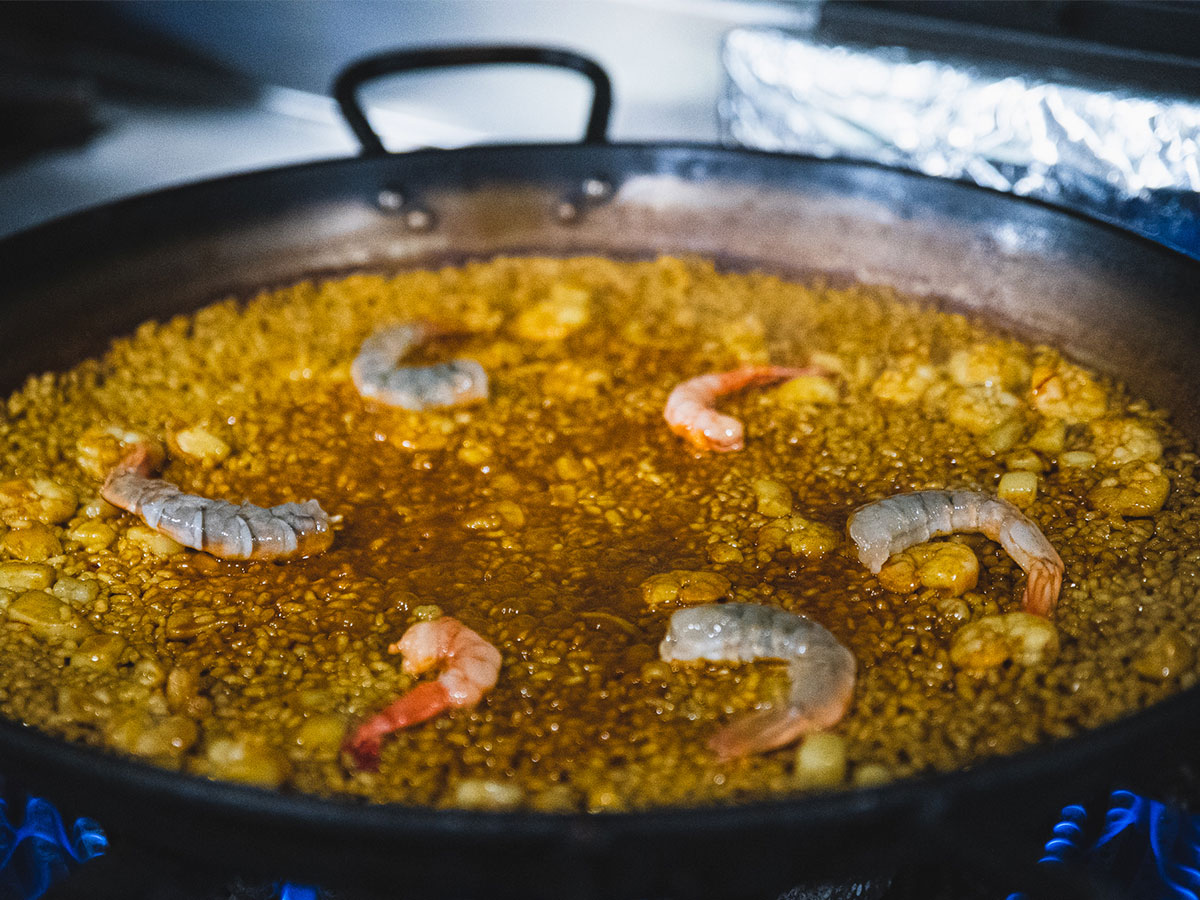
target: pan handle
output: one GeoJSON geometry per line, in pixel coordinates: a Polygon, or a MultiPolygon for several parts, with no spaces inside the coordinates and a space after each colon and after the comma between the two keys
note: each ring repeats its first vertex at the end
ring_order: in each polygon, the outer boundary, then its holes
{"type": "Polygon", "coordinates": [[[490,45],[482,46],[420,49],[392,52],[365,58],[348,65],[335,79],[332,91],[344,117],[361,144],[363,157],[382,156],[389,154],[376,131],[372,128],[358,99],[359,88],[365,83],[386,75],[419,70],[494,64],[537,64],[573,70],[587,76],[593,88],[592,104],[583,140],[584,145],[606,143],[612,100],[611,82],[605,70],[591,59],[568,50],[525,45],[490,45]]]}

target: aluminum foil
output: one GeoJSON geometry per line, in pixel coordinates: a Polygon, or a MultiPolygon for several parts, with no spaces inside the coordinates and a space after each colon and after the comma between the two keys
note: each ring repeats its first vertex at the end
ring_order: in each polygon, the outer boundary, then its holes
{"type": "Polygon", "coordinates": [[[1179,96],[1152,96],[1132,89],[1094,83],[1056,68],[1038,72],[998,64],[943,57],[903,47],[872,47],[833,43],[808,34],[742,27],[727,34],[723,46],[725,89],[718,113],[723,141],[763,150],[867,160],[980,185],[1069,207],[1124,226],[1200,258],[1200,100],[1179,96]]]}

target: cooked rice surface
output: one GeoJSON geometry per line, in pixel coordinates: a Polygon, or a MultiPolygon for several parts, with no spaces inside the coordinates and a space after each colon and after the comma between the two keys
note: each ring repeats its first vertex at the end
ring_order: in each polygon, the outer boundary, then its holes
{"type": "Polygon", "coordinates": [[[299,791],[432,806],[596,811],[729,802],[950,770],[1095,727],[1195,683],[1200,578],[1196,453],[1166,416],[1107,377],[962,316],[876,287],[792,283],[769,274],[724,272],[703,260],[618,261],[593,258],[503,258],[434,271],[352,275],[224,301],[117,340],[104,358],[32,379],[8,400],[0,426],[4,450],[0,518],[0,712],[55,735],[202,775],[299,791]],[[816,619],[854,652],[860,667],[854,703],[830,737],[724,764],[705,745],[714,732],[742,712],[782,699],[788,684],[781,664],[665,664],[656,649],[674,608],[722,599],[774,604],[816,619]],[[1013,496],[1060,552],[1067,575],[1051,628],[1056,645],[1025,656],[985,629],[970,646],[964,628],[1017,610],[1025,576],[998,546],[977,535],[956,536],[875,577],[858,561],[843,535],[848,514],[870,500],[925,487],[976,490],[1013,496]],[[265,506],[314,498],[337,520],[331,550],[293,562],[230,563],[180,546],[97,498],[105,474],[135,439],[157,440],[168,450],[164,477],[190,493],[265,506]],[[348,731],[415,683],[386,648],[416,620],[450,614],[500,648],[500,681],[480,704],[399,732],[385,742],[378,772],[358,771],[339,750],[348,731]],[[419,317],[454,327],[412,355],[415,363],[472,357],[489,372],[491,398],[469,407],[409,413],[360,398],[348,373],[362,340],[382,326],[419,317]],[[728,454],[696,451],[667,429],[661,414],[670,389],[693,375],[764,363],[823,366],[828,374],[722,397],[717,406],[746,424],[746,449],[728,454]],[[963,588],[961,546],[978,561],[977,583],[963,588]]]}

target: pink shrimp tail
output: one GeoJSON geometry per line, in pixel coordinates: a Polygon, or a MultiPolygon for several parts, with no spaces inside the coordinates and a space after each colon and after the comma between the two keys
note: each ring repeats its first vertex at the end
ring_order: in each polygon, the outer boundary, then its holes
{"type": "Polygon", "coordinates": [[[710,405],[717,397],[743,389],[807,375],[826,374],[821,367],[747,366],[736,370],[700,376],[681,383],[671,392],[664,410],[664,417],[671,431],[682,437],[698,449],[725,452],[740,450],[744,447],[743,426],[737,419],[719,413],[710,405]]]}
{"type": "Polygon", "coordinates": [[[819,374],[823,371],[817,366],[800,367],[770,366],[746,366],[722,374],[719,394],[729,393],[743,388],[757,386],[806,375],[819,374]]]}
{"type": "Polygon", "coordinates": [[[853,697],[853,680],[852,678],[819,705],[802,707],[785,705],[748,714],[730,724],[713,736],[708,745],[722,762],[736,758],[785,746],[805,735],[832,727],[845,716],[853,697]]]}
{"type": "Polygon", "coordinates": [[[1060,593],[1063,576],[1063,567],[1050,564],[1033,564],[1028,571],[1026,587],[1021,601],[1023,611],[1049,618],[1055,607],[1060,593]]]}
{"type": "Polygon", "coordinates": [[[395,731],[427,720],[439,714],[450,705],[451,699],[445,687],[438,680],[420,684],[359,726],[344,743],[342,749],[352,757],[357,768],[372,771],[377,769],[383,739],[395,731]]]}
{"type": "Polygon", "coordinates": [[[132,446],[129,451],[109,473],[100,490],[101,497],[112,504],[128,511],[134,511],[131,507],[137,505],[126,496],[128,485],[122,486],[120,482],[131,475],[137,478],[149,478],[162,466],[164,459],[162,451],[148,442],[140,442],[132,446]]]}
{"type": "Polygon", "coordinates": [[[708,744],[722,762],[784,746],[809,733],[821,730],[821,726],[814,721],[810,715],[792,708],[785,707],[748,714],[717,732],[710,740],[708,744]]]}
{"type": "Polygon", "coordinates": [[[162,464],[163,458],[161,451],[154,447],[150,443],[142,442],[133,445],[128,452],[114,468],[108,477],[109,481],[120,475],[131,474],[147,477],[151,476],[162,464]]]}

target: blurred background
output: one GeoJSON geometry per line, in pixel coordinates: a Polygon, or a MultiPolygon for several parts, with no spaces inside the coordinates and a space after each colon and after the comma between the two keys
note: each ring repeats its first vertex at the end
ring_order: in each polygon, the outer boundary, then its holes
{"type": "MultiPolygon", "coordinates": [[[[328,94],[336,73],[353,59],[385,50],[434,45],[512,42],[559,46],[587,54],[606,68],[615,85],[613,139],[717,140],[716,101],[721,82],[720,41],[737,24],[808,26],[813,10],[809,4],[704,0],[345,0],[178,1],[174,2],[0,3],[0,99],[8,108],[0,155],[0,232],[114,196],[224,173],[354,154],[358,147],[328,94]]],[[[570,73],[535,71],[412,75],[372,92],[390,148],[443,147],[507,139],[576,140],[582,132],[589,88],[570,73]]]]}
{"type": "MultiPolygon", "coordinates": [[[[529,43],[574,49],[600,62],[614,82],[615,103],[610,138],[623,141],[715,141],[770,150],[862,158],[967,180],[1080,208],[1136,227],[1183,250],[1195,250],[1200,159],[1200,3],[1109,0],[1043,0],[1039,2],[848,2],[801,0],[298,0],[134,2],[53,2],[0,4],[0,235],[121,196],[223,174],[354,154],[358,148],[329,95],[334,75],[351,61],[383,50],[450,44],[529,43]]],[[[574,141],[581,133],[589,90],[578,76],[553,70],[511,69],[410,75],[373,85],[363,96],[390,150],[515,140],[574,141]]]]}

